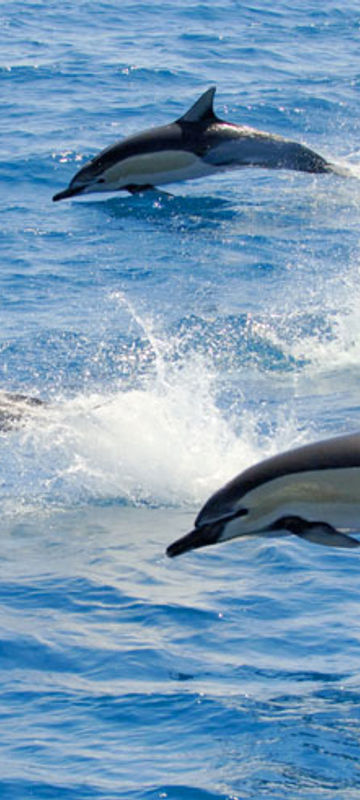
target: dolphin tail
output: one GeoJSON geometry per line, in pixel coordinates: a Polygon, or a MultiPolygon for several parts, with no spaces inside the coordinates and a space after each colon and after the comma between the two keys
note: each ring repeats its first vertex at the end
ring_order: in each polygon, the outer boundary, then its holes
{"type": "Polygon", "coordinates": [[[327,171],[332,173],[341,177],[357,177],[355,173],[350,169],[352,168],[344,166],[338,164],[328,163],[328,169],[327,171]]]}

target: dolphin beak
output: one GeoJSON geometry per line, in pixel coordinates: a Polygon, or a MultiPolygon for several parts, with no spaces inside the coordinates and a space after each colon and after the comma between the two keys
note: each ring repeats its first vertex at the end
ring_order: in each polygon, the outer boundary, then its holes
{"type": "Polygon", "coordinates": [[[199,548],[216,543],[220,538],[223,527],[223,523],[219,523],[210,524],[193,530],[173,543],[167,548],[166,553],[170,558],[177,556],[187,551],[199,548]]]}
{"type": "Polygon", "coordinates": [[[85,187],[85,186],[81,187],[73,188],[70,187],[58,193],[53,196],[52,200],[56,202],[63,199],[72,197],[76,195],[80,194],[84,191],[85,187]]]}

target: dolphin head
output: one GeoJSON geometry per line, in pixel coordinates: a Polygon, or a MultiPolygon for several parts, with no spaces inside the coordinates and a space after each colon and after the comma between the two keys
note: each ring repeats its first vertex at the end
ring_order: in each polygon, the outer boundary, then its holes
{"type": "Polygon", "coordinates": [[[172,544],[167,548],[167,554],[172,557],[193,549],[239,537],[276,536],[291,534],[317,544],[339,547],[359,547],[359,542],[343,531],[359,530],[360,504],[360,434],[348,434],[297,448],[271,457],[247,469],[213,494],[207,501],[196,518],[194,530],[172,544]]]}
{"type": "Polygon", "coordinates": [[[176,541],[167,548],[166,552],[169,557],[174,557],[191,550],[218,543],[241,536],[254,535],[259,532],[251,531],[244,529],[242,522],[242,518],[248,515],[248,509],[242,508],[228,518],[224,518],[218,521],[206,524],[198,525],[190,532],[176,541]]]}
{"type": "Polygon", "coordinates": [[[200,528],[196,528],[176,541],[167,548],[166,552],[169,557],[174,557],[190,550],[196,549],[208,545],[215,544],[221,540],[221,535],[224,525],[220,522],[212,525],[207,525],[200,528]]]}
{"type": "Polygon", "coordinates": [[[350,548],[360,548],[360,542],[352,537],[347,533],[337,530],[333,525],[324,520],[310,520],[295,513],[284,513],[284,508],[279,507],[271,513],[259,513],[259,509],[252,512],[242,507],[232,516],[213,523],[198,525],[190,532],[173,543],[167,548],[166,553],[171,558],[191,550],[226,541],[235,538],[281,536],[292,534],[310,542],[331,547],[350,548]]]}
{"type": "Polygon", "coordinates": [[[83,194],[103,191],[108,189],[104,185],[105,181],[101,174],[94,167],[93,160],[84,165],[75,175],[66,189],[58,193],[53,196],[53,202],[83,194]]]}

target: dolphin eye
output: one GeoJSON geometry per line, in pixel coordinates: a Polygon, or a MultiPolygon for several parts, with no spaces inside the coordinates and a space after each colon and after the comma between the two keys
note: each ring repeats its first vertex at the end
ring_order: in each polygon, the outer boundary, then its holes
{"type": "Polygon", "coordinates": [[[98,183],[105,183],[105,179],[104,178],[100,178],[95,182],[98,183]]]}

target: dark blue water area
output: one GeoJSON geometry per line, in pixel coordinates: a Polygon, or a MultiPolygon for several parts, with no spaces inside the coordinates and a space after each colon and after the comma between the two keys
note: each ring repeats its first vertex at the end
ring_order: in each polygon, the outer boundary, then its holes
{"type": "Polygon", "coordinates": [[[169,560],[165,547],[191,529],[201,505],[214,490],[252,463],[289,447],[359,427],[359,84],[359,9],[357,3],[313,2],[194,3],[34,2],[1,3],[0,250],[0,501],[1,505],[0,592],[0,797],[9,800],[259,800],[356,798],[360,796],[359,557],[356,552],[317,546],[294,537],[237,540],[169,560]],[[220,117],[303,142],[348,172],[348,177],[261,169],[244,169],[176,184],[138,196],[98,194],[54,204],[51,199],[90,157],[128,134],[175,120],[211,85],[216,85],[215,108],[220,117]],[[31,396],[37,403],[9,402],[6,392],[31,396]]]}
{"type": "Polygon", "coordinates": [[[189,515],[176,512],[87,508],[78,511],[38,514],[3,527],[1,606],[2,751],[2,796],[7,797],[198,797],[282,797],[303,792],[312,797],[358,792],[359,685],[358,681],[357,564],[351,556],[311,550],[304,542],[250,543],[196,555],[177,564],[165,560],[158,549],[189,523],[189,515]]]}

